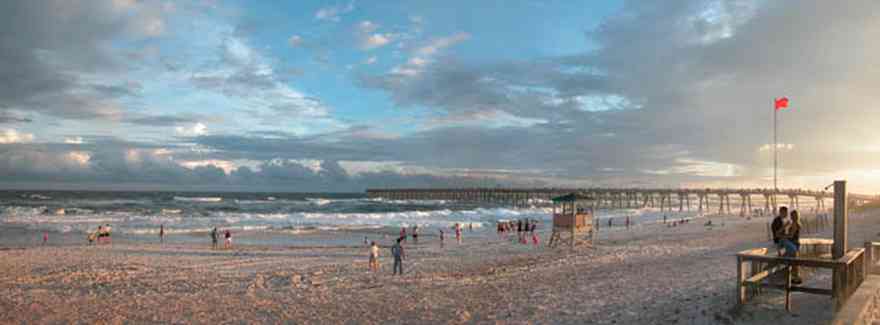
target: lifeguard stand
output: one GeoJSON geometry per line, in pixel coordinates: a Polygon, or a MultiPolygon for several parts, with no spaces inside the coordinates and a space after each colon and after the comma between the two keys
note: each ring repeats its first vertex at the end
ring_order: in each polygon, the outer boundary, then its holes
{"type": "Polygon", "coordinates": [[[592,247],[594,237],[593,224],[593,210],[594,198],[582,193],[572,193],[565,195],[553,198],[553,227],[552,234],[548,243],[548,247],[555,247],[564,241],[569,241],[571,248],[574,248],[579,234],[587,233],[586,239],[592,247]],[[569,238],[562,238],[567,235],[569,238]]]}

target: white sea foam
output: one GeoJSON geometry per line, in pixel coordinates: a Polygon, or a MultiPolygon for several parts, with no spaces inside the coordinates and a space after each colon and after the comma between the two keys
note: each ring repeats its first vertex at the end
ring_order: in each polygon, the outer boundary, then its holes
{"type": "Polygon", "coordinates": [[[220,197],[186,197],[176,196],[175,195],[174,200],[178,201],[187,202],[221,202],[223,199],[220,197]]]}

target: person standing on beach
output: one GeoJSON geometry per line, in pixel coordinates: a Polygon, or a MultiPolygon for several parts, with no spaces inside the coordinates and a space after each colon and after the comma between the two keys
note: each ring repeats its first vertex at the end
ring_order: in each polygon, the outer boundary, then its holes
{"type": "Polygon", "coordinates": [[[533,245],[536,247],[538,247],[539,243],[539,239],[538,234],[536,230],[537,224],[536,222],[533,222],[530,227],[530,231],[532,239],[533,245]]]}
{"type": "Polygon", "coordinates": [[[414,225],[412,228],[412,236],[414,240],[414,244],[418,244],[418,235],[419,237],[418,230],[418,225],[414,225]]]}
{"type": "Polygon", "coordinates": [[[212,249],[215,249],[215,251],[218,247],[218,239],[219,235],[218,231],[216,227],[214,227],[210,233],[210,234],[212,241],[212,249]]]}
{"type": "Polygon", "coordinates": [[[462,243],[462,228],[460,224],[461,223],[456,223],[454,227],[456,236],[457,243],[460,244],[462,243]]]}
{"type": "Polygon", "coordinates": [[[44,230],[43,237],[42,245],[46,245],[48,241],[48,233],[49,232],[45,231],[44,230]]]}
{"type": "Polygon", "coordinates": [[[628,230],[630,226],[630,216],[628,215],[627,214],[625,223],[627,230],[628,230]]]}
{"type": "Polygon", "coordinates": [[[445,240],[445,234],[443,228],[439,229],[439,233],[440,243],[441,248],[445,247],[444,246],[445,240]]]}
{"type": "Polygon", "coordinates": [[[406,228],[407,227],[403,226],[400,231],[400,235],[399,239],[401,239],[405,242],[407,238],[406,228]]]}
{"type": "Polygon", "coordinates": [[[232,246],[232,236],[231,231],[227,229],[226,231],[225,229],[225,249],[230,249],[232,246]]]}
{"type": "Polygon", "coordinates": [[[518,241],[521,242],[522,242],[522,236],[523,238],[522,231],[523,223],[522,219],[518,219],[517,222],[517,229],[518,241]]]}
{"type": "Polygon", "coordinates": [[[160,239],[160,243],[164,243],[165,232],[164,229],[164,224],[161,224],[160,226],[159,235],[160,239]]]}
{"type": "Polygon", "coordinates": [[[393,270],[393,275],[403,275],[403,264],[402,262],[405,257],[405,253],[402,244],[403,238],[398,238],[395,244],[391,248],[391,253],[394,259],[393,270]]]}
{"type": "Polygon", "coordinates": [[[473,222],[470,222],[469,225],[469,232],[472,232],[473,230],[473,222]]]}
{"type": "Polygon", "coordinates": [[[379,248],[375,241],[373,241],[370,246],[369,261],[369,266],[371,271],[374,272],[378,272],[379,267],[379,263],[378,259],[379,255],[379,248]]]}

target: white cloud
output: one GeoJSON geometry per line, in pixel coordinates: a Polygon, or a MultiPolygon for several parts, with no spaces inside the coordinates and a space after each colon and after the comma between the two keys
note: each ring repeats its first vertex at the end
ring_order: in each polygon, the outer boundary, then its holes
{"type": "MultiPolygon", "coordinates": [[[[786,151],[790,151],[794,149],[794,144],[778,143],[776,148],[779,150],[786,151]]],[[[761,146],[760,146],[758,150],[761,151],[769,151],[773,149],[773,145],[771,144],[765,144],[761,146]]]]}
{"type": "Polygon", "coordinates": [[[379,25],[370,21],[363,21],[358,24],[357,28],[359,33],[367,34],[376,31],[379,27],[379,25]]]}
{"type": "Polygon", "coordinates": [[[34,137],[33,134],[25,133],[20,133],[13,129],[8,129],[0,131],[0,144],[24,143],[33,141],[34,137]]]}
{"type": "Polygon", "coordinates": [[[325,21],[339,22],[341,19],[341,15],[348,13],[354,10],[354,3],[352,2],[344,6],[339,5],[324,7],[318,10],[315,15],[315,19],[325,21]]]}
{"type": "Polygon", "coordinates": [[[376,63],[378,59],[376,56],[372,56],[368,58],[363,62],[366,64],[370,65],[376,63]]]}
{"type": "Polygon", "coordinates": [[[80,144],[84,143],[83,138],[78,136],[76,137],[67,137],[64,139],[64,143],[69,144],[80,144]]]}
{"type": "Polygon", "coordinates": [[[413,52],[413,56],[405,63],[392,68],[390,74],[410,77],[415,76],[421,73],[424,68],[433,61],[433,57],[442,50],[469,39],[471,34],[465,33],[458,33],[453,35],[432,40],[428,44],[418,48],[413,52]]]}
{"type": "Polygon", "coordinates": [[[81,151],[72,151],[67,154],[67,159],[76,163],[81,166],[86,166],[88,165],[91,158],[91,156],[89,153],[81,151]]]}
{"type": "Polygon", "coordinates": [[[370,50],[384,46],[391,42],[392,34],[380,34],[376,33],[378,34],[373,34],[368,36],[362,40],[361,47],[366,50],[370,50]]]}
{"type": "Polygon", "coordinates": [[[462,32],[446,37],[435,39],[425,46],[421,47],[416,50],[416,55],[423,57],[428,57],[432,56],[441,50],[454,45],[463,41],[467,40],[471,37],[470,34],[462,32]]]}
{"type": "Polygon", "coordinates": [[[207,126],[200,122],[199,122],[187,127],[179,126],[175,128],[176,133],[183,136],[199,136],[207,134],[207,126]]]}
{"type": "Polygon", "coordinates": [[[302,45],[303,43],[303,39],[301,36],[297,35],[292,35],[288,40],[288,44],[292,47],[298,47],[302,45]]]}
{"type": "Polygon", "coordinates": [[[409,60],[408,60],[407,64],[419,67],[426,65],[428,61],[422,58],[418,57],[414,57],[409,60]]]}
{"type": "Polygon", "coordinates": [[[232,161],[211,159],[212,160],[185,161],[178,162],[183,167],[190,169],[194,169],[198,167],[202,167],[213,166],[222,170],[228,175],[239,167],[239,165],[232,161]]]}

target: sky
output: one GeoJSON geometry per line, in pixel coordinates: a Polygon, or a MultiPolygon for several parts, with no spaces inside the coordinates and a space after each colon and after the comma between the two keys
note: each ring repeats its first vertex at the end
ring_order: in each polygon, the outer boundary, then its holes
{"type": "Polygon", "coordinates": [[[9,0],[0,5],[0,187],[14,189],[301,191],[361,191],[369,187],[547,186],[613,187],[772,187],[773,99],[787,96],[791,107],[778,113],[780,187],[818,189],[837,179],[849,179],[852,191],[880,193],[880,91],[880,42],[880,1],[856,0],[840,3],[819,0],[643,1],[500,0],[470,1],[265,1],[9,0]]]}

